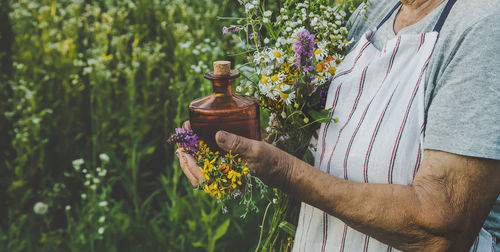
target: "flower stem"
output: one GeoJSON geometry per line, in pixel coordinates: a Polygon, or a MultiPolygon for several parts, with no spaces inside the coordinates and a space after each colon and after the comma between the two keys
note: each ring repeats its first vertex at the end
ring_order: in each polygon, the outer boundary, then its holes
{"type": "Polygon", "coordinates": [[[260,246],[263,234],[265,220],[267,215],[268,210],[272,203],[272,202],[273,201],[269,202],[265,210],[262,221],[260,233],[259,238],[259,240],[256,248],[255,251],[256,252],[258,251],[260,246]]]}

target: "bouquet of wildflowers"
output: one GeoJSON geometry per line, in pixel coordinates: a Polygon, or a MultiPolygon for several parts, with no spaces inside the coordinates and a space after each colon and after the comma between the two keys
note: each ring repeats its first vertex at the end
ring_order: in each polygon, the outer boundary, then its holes
{"type": "MultiPolygon", "coordinates": [[[[245,9],[246,17],[235,19],[235,23],[223,28],[223,32],[246,44],[247,63],[238,68],[248,80],[237,88],[237,91],[256,97],[264,111],[270,115],[267,129],[268,138],[278,147],[300,158],[306,159],[311,156],[310,141],[322,123],[336,121],[325,107],[329,85],[336,73],[337,66],[341,63],[351,43],[347,38],[349,16],[354,12],[356,5],[353,0],[335,1],[322,0],[310,1],[286,0],[272,12],[272,6],[263,0],[244,0],[239,2],[245,9]]],[[[298,214],[298,202],[279,191],[275,190],[270,205],[274,205],[274,212],[265,244],[262,250],[288,250],[291,245],[298,214]]],[[[365,10],[359,15],[364,16],[365,10]]]]}
{"type": "Polygon", "coordinates": [[[255,185],[262,191],[266,191],[265,185],[257,178],[250,175],[250,170],[239,156],[230,152],[225,154],[211,151],[209,147],[202,141],[198,137],[191,129],[185,129],[177,128],[176,133],[169,137],[168,142],[172,144],[176,143],[182,150],[194,156],[205,180],[198,187],[212,197],[217,199],[223,206],[223,210],[226,211],[225,201],[236,198],[240,198],[240,203],[245,206],[245,210],[243,217],[251,211],[258,211],[254,198],[252,187],[255,185]]]}
{"type": "Polygon", "coordinates": [[[298,1],[290,0],[284,2],[278,13],[266,9],[264,1],[251,0],[241,2],[245,7],[246,18],[238,19],[237,23],[224,28],[223,33],[236,33],[247,42],[248,63],[240,69],[248,80],[239,90],[255,96],[260,102],[261,107],[270,113],[269,124],[266,131],[275,139],[275,143],[295,155],[302,155],[306,149],[312,135],[321,123],[333,120],[325,109],[325,104],[329,85],[351,42],[347,40],[347,29],[348,15],[353,12],[354,5],[353,1],[343,1],[340,5],[328,0],[306,1],[298,1]]]}

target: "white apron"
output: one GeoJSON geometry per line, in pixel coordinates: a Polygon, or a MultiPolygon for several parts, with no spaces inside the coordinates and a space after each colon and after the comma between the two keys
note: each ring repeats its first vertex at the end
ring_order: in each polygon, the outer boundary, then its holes
{"type": "MultiPolygon", "coordinates": [[[[424,75],[440,30],[448,14],[456,0],[449,0],[434,30],[424,34],[416,34],[400,35],[386,42],[380,51],[370,42],[376,31],[392,14],[401,5],[400,1],[377,27],[366,32],[340,65],[329,89],[326,107],[331,108],[330,116],[339,119],[339,123],[323,124],[320,129],[315,162],[315,166],[328,173],[347,180],[364,183],[380,183],[410,185],[422,161],[425,125],[424,102],[425,87],[424,75]]],[[[293,251],[398,251],[391,247],[353,229],[340,220],[308,204],[302,203],[293,251]]],[[[482,229],[470,251],[493,251],[491,234],[482,229]]]]}

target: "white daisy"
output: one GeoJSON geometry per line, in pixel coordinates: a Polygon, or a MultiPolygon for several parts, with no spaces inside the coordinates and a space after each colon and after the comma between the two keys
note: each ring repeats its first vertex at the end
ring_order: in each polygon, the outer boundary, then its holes
{"type": "Polygon", "coordinates": [[[267,50],[268,56],[268,57],[279,64],[282,64],[284,61],[284,54],[283,49],[279,48],[271,48],[268,52],[267,50]]]}
{"type": "Polygon", "coordinates": [[[319,44],[318,42],[318,48],[315,50],[314,55],[317,61],[320,61],[324,59],[328,56],[328,49],[326,48],[325,43],[320,42],[319,44]]]}

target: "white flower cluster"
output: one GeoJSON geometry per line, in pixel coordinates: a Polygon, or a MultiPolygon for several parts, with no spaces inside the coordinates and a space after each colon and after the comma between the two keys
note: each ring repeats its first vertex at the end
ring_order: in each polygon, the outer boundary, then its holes
{"type": "MultiPolygon", "coordinates": [[[[347,13],[338,6],[333,7],[321,5],[313,5],[307,0],[287,9],[282,8],[273,25],[273,33],[269,33],[269,37],[263,37],[264,44],[253,54],[253,62],[256,67],[256,72],[259,76],[258,87],[259,94],[271,100],[289,105],[294,103],[296,96],[296,84],[301,81],[305,81],[312,86],[322,85],[329,82],[333,77],[350,43],[346,39],[348,31],[346,27],[347,23],[347,13]],[[313,40],[314,48],[300,48],[300,37],[305,33],[313,40]],[[300,57],[305,58],[306,62],[300,62],[300,57]],[[275,35],[274,43],[269,39],[275,35]],[[307,74],[309,78],[304,78],[307,74]]],[[[273,13],[265,10],[261,15],[261,22],[267,24],[273,13]]],[[[246,11],[249,12],[256,8],[256,1],[245,3],[246,11]]]]}
{"type": "MultiPolygon", "coordinates": [[[[105,197],[107,197],[106,193],[109,189],[104,188],[103,180],[107,174],[108,170],[104,167],[111,161],[109,155],[105,153],[102,153],[98,156],[101,162],[102,167],[98,167],[93,170],[89,168],[82,168],[85,164],[84,159],[80,158],[72,161],[73,168],[78,172],[81,172],[85,179],[83,185],[88,188],[87,192],[81,193],[80,198],[90,204],[94,205],[98,210],[93,212],[100,214],[98,221],[99,228],[97,230],[98,235],[102,238],[105,231],[106,212],[109,211],[109,204],[105,197]],[[98,197],[94,197],[98,195],[98,197]]],[[[36,214],[37,212],[44,212],[39,210],[40,206],[35,205],[34,209],[36,214]]],[[[68,205],[64,207],[66,211],[70,211],[72,206],[68,205]]]]}
{"type": "MultiPolygon", "coordinates": [[[[85,178],[84,186],[85,186],[94,191],[98,190],[97,189],[97,186],[101,183],[103,178],[107,175],[107,169],[99,167],[96,168],[95,171],[90,171],[86,169],[82,169],[82,167],[85,163],[83,159],[81,158],[72,161],[73,168],[77,171],[81,171],[85,178]]],[[[106,153],[100,153],[99,157],[103,166],[109,163],[110,158],[109,157],[106,153]]],[[[82,193],[81,197],[82,199],[86,199],[87,195],[82,193]]]]}

